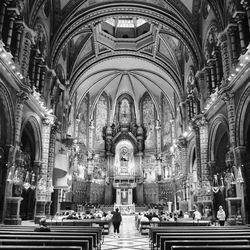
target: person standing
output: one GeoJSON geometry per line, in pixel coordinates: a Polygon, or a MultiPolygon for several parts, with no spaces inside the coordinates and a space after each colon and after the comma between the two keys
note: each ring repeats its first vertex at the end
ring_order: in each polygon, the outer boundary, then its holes
{"type": "Polygon", "coordinates": [[[114,214],[113,212],[112,221],[114,229],[114,237],[120,238],[119,237],[119,231],[120,225],[122,221],[122,218],[121,213],[120,213],[118,208],[116,208],[114,214]]]}
{"type": "Polygon", "coordinates": [[[202,216],[201,217],[201,213],[198,211],[197,207],[195,207],[195,211],[193,213],[193,219],[197,221],[198,223],[200,221],[202,216]]]}
{"type": "Polygon", "coordinates": [[[226,217],[225,211],[224,211],[222,206],[219,206],[219,210],[217,212],[217,218],[219,221],[220,226],[224,226],[226,217]]]}

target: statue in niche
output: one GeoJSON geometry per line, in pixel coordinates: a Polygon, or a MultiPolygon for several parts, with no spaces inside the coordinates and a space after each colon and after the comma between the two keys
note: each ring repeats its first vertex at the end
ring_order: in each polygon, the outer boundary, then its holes
{"type": "Polygon", "coordinates": [[[130,148],[125,145],[126,146],[123,146],[117,150],[115,156],[115,160],[114,164],[116,168],[116,171],[118,175],[132,175],[134,174],[135,164],[133,152],[133,148],[130,148]]]}

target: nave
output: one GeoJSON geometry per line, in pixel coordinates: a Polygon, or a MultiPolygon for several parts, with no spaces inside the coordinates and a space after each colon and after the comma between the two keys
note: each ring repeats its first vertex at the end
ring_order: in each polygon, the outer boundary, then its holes
{"type": "Polygon", "coordinates": [[[123,220],[121,225],[120,228],[120,238],[115,238],[113,232],[113,226],[110,227],[110,231],[109,235],[105,235],[104,238],[104,242],[101,248],[103,250],[113,250],[120,249],[127,250],[140,249],[149,250],[149,239],[147,235],[141,235],[139,231],[136,228],[135,221],[135,217],[131,215],[132,216],[128,215],[127,216],[123,216],[123,220]]]}

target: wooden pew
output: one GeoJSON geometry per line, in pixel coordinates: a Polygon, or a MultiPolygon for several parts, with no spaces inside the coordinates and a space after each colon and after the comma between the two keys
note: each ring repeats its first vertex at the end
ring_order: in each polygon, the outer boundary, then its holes
{"type": "Polygon", "coordinates": [[[244,239],[240,240],[239,239],[233,240],[227,240],[226,243],[224,239],[220,240],[169,240],[166,238],[161,238],[160,247],[160,249],[169,250],[171,250],[171,247],[174,246],[186,246],[190,245],[194,246],[213,245],[226,245],[224,244],[231,245],[247,245],[249,244],[249,240],[244,239]]]}
{"type": "Polygon", "coordinates": [[[72,246],[65,247],[67,246],[26,246],[28,245],[24,246],[8,245],[9,246],[5,245],[7,246],[0,246],[0,249],[7,250],[20,250],[18,249],[30,250],[43,249],[48,250],[52,249],[50,250],[82,250],[82,248],[80,247],[74,246],[70,247],[72,246]]]}
{"type": "Polygon", "coordinates": [[[0,244],[1,246],[5,245],[9,245],[24,246],[24,245],[29,246],[51,246],[55,247],[59,246],[70,247],[77,247],[81,249],[90,249],[89,245],[89,241],[87,240],[81,239],[83,240],[58,240],[52,239],[54,240],[46,239],[0,239],[0,244]]]}
{"type": "Polygon", "coordinates": [[[88,236],[92,236],[94,240],[94,247],[97,247],[101,245],[102,238],[102,229],[93,227],[87,228],[70,229],[68,228],[60,227],[58,228],[54,228],[50,229],[53,231],[49,232],[34,232],[34,228],[29,228],[27,231],[27,228],[23,228],[23,230],[20,229],[20,228],[17,230],[11,230],[8,228],[10,230],[2,230],[2,228],[0,228],[0,235],[3,234],[11,234],[9,235],[18,234],[26,234],[35,235],[39,234],[48,235],[62,235],[79,236],[84,235],[88,236]]]}
{"type": "Polygon", "coordinates": [[[141,230],[140,231],[142,235],[147,234],[149,233],[150,228],[159,227],[181,227],[179,228],[186,227],[204,227],[204,226],[208,227],[210,226],[210,222],[208,221],[198,221],[200,222],[194,221],[179,221],[175,222],[165,221],[158,222],[146,221],[142,221],[141,223],[140,221],[140,226],[141,230]]]}
{"type": "Polygon", "coordinates": [[[218,235],[214,234],[210,235],[205,233],[202,235],[196,235],[191,233],[188,235],[177,235],[179,234],[168,235],[166,234],[157,236],[157,238],[156,242],[153,246],[152,248],[153,250],[156,246],[157,250],[160,246],[160,242],[161,242],[165,241],[161,238],[165,238],[165,240],[225,240],[223,241],[232,240],[248,240],[250,239],[250,235],[233,235],[235,234],[227,235],[218,235]]]}
{"type": "Polygon", "coordinates": [[[171,250],[241,250],[250,249],[250,245],[242,245],[237,246],[233,245],[234,246],[225,245],[221,245],[219,246],[172,246],[171,250]]]}
{"type": "Polygon", "coordinates": [[[103,220],[99,219],[92,219],[74,220],[69,220],[65,219],[61,221],[49,221],[49,219],[47,223],[50,227],[53,226],[89,226],[98,225],[103,228],[103,234],[108,234],[109,232],[110,225],[110,221],[103,220]]]}
{"type": "Polygon", "coordinates": [[[172,227],[170,228],[166,227],[162,228],[158,227],[160,228],[151,228],[149,234],[151,249],[153,249],[155,245],[159,246],[159,244],[157,241],[161,235],[172,234],[178,235],[181,234],[188,234],[192,233],[193,234],[206,233],[210,233],[218,234],[216,233],[223,234],[238,234],[242,235],[243,233],[245,234],[249,234],[250,232],[249,228],[245,227],[240,228],[224,227],[203,227],[198,230],[197,227],[186,227],[181,229],[178,227],[176,228],[172,227]]]}
{"type": "Polygon", "coordinates": [[[58,240],[63,241],[68,241],[83,240],[87,240],[89,243],[89,250],[91,250],[96,248],[98,247],[94,245],[94,240],[92,236],[82,235],[81,236],[57,235],[42,234],[39,232],[40,233],[35,235],[25,234],[0,234],[0,241],[6,239],[15,241],[16,239],[29,240],[45,240],[43,241],[49,240],[54,241],[58,240]]]}

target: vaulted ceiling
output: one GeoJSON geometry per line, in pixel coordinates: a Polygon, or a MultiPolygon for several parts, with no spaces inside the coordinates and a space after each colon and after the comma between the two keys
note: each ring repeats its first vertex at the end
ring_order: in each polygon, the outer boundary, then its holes
{"type": "Polygon", "coordinates": [[[100,0],[78,1],[60,0],[54,4],[60,14],[54,20],[55,31],[51,48],[51,65],[55,67],[60,65],[67,70],[63,74],[65,79],[60,79],[66,82],[70,97],[77,96],[77,106],[88,91],[91,97],[91,104],[93,109],[103,90],[109,95],[114,103],[121,93],[129,93],[137,103],[141,96],[147,91],[155,102],[156,108],[159,103],[159,97],[161,93],[165,94],[173,108],[174,94],[181,101],[185,94],[184,74],[186,65],[200,66],[201,60],[201,50],[195,28],[196,18],[192,14],[197,11],[200,1],[195,0],[171,1],[160,0],[156,1],[111,1],[100,0]]]}

